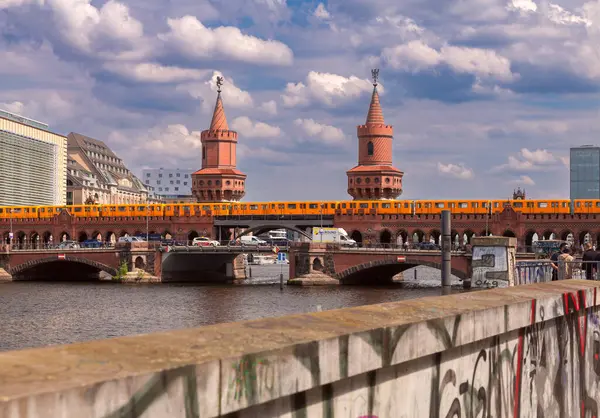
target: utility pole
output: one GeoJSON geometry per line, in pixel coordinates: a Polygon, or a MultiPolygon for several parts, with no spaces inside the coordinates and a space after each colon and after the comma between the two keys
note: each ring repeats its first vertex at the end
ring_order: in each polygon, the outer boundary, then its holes
{"type": "Polygon", "coordinates": [[[148,246],[149,240],[149,214],[150,206],[148,205],[146,205],[146,241],[148,246]]]}
{"type": "Polygon", "coordinates": [[[13,229],[12,216],[13,210],[11,209],[13,208],[9,209],[10,219],[10,224],[9,243],[9,250],[12,249],[12,244],[14,235],[13,234],[13,229]]]}
{"type": "Polygon", "coordinates": [[[442,282],[442,286],[446,288],[451,286],[451,244],[451,212],[448,210],[443,210],[441,214],[442,245],[441,276],[442,282]]]}

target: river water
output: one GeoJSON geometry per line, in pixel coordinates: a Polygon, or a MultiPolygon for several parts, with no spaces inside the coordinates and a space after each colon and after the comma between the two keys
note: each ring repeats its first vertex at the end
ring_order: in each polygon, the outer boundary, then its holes
{"type": "MultiPolygon", "coordinates": [[[[400,285],[371,287],[361,286],[309,287],[286,286],[280,291],[278,275],[282,269],[278,266],[253,266],[253,278],[245,285],[141,284],[126,284],[94,282],[9,282],[0,284],[0,351],[12,350],[163,331],[220,323],[294,314],[441,295],[439,270],[418,266],[416,282],[412,270],[404,274],[406,284],[400,285]]],[[[459,291],[460,282],[453,276],[454,291],[459,291]]],[[[286,278],[287,267],[282,270],[286,278]]]]}

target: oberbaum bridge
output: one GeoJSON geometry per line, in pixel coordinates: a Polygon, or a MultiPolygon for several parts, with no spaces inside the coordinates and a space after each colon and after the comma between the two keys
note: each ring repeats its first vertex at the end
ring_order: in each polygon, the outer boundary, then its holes
{"type": "MultiPolygon", "coordinates": [[[[335,417],[369,418],[424,417],[598,417],[600,396],[600,332],[598,280],[550,280],[550,265],[532,261],[533,255],[517,251],[532,235],[570,237],[578,245],[586,235],[596,239],[597,215],[537,215],[518,213],[509,204],[491,216],[444,212],[434,215],[391,215],[338,213],[322,219],[283,218],[273,220],[238,217],[133,217],[123,220],[72,217],[65,209],[49,220],[18,219],[0,222],[2,236],[14,228],[26,239],[42,232],[57,237],[144,231],[168,232],[174,239],[186,240],[192,232],[215,236],[227,228],[255,232],[284,227],[308,236],[290,247],[290,284],[371,284],[389,281],[404,270],[421,265],[440,268],[442,296],[209,326],[199,328],[0,353],[0,418],[33,417],[335,417]],[[374,244],[355,248],[311,242],[305,229],[314,226],[338,226],[374,244]],[[422,238],[441,237],[442,251],[418,251],[375,245],[398,235],[422,238]],[[450,274],[458,277],[466,287],[491,289],[450,293],[450,274]],[[467,250],[450,251],[455,236],[468,238],[467,250]]],[[[233,245],[210,247],[175,246],[152,248],[145,242],[117,243],[114,248],[60,250],[22,249],[6,246],[1,256],[0,272],[6,280],[46,279],[50,277],[99,278],[105,273],[114,277],[122,264],[145,272],[153,280],[166,282],[201,278],[206,281],[242,281],[247,277],[241,255],[247,249],[233,245]]],[[[394,198],[401,193],[402,172],[391,165],[392,127],[384,123],[377,90],[377,70],[373,70],[374,88],[366,124],[359,126],[359,164],[347,173],[353,196],[366,194],[356,186],[361,175],[384,175],[395,180],[391,196],[370,196],[394,198]]],[[[221,78],[210,130],[202,131],[203,164],[195,176],[217,176],[232,189],[195,189],[194,195],[242,197],[245,175],[235,168],[236,132],[229,131],[221,98],[221,78]]]]}

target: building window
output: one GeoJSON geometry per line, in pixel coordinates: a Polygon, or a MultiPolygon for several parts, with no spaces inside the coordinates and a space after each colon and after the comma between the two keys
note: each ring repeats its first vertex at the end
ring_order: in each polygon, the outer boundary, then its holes
{"type": "Polygon", "coordinates": [[[160,186],[159,191],[163,191],[163,188],[161,187],[160,186]]]}
{"type": "Polygon", "coordinates": [[[162,183],[160,182],[162,181],[158,180],[156,181],[157,185],[160,185],[162,183]]]}
{"type": "Polygon", "coordinates": [[[185,174],[184,177],[185,178],[187,179],[188,178],[188,174],[185,174]]]}
{"type": "Polygon", "coordinates": [[[374,151],[374,147],[372,142],[370,141],[369,140],[367,147],[368,155],[371,156],[373,155],[374,151]]]}
{"type": "Polygon", "coordinates": [[[170,172],[169,177],[172,178],[173,176],[172,172],[171,174],[170,172]]]}
{"type": "Polygon", "coordinates": [[[162,178],[162,173],[161,173],[157,176],[160,178],[162,178]]]}
{"type": "Polygon", "coordinates": [[[146,180],[145,184],[146,183],[148,186],[150,184],[150,180],[146,180]]]}
{"type": "Polygon", "coordinates": [[[187,182],[184,182],[183,185],[186,186],[187,186],[187,182]]]}
{"type": "Polygon", "coordinates": [[[179,187],[175,187],[175,191],[179,191],[179,187]]]}
{"type": "Polygon", "coordinates": [[[231,181],[227,180],[226,183],[227,186],[231,185],[231,181]]]}
{"type": "Polygon", "coordinates": [[[206,150],[204,145],[202,148],[202,158],[203,160],[206,159],[206,150]]]}
{"type": "Polygon", "coordinates": [[[169,191],[169,187],[167,187],[166,186],[165,191],[169,191]]]}
{"type": "Polygon", "coordinates": [[[178,173],[177,172],[176,177],[180,177],[180,173],[178,173]]]}
{"type": "Polygon", "coordinates": [[[174,184],[174,181],[172,180],[171,179],[170,184],[174,184]]]}

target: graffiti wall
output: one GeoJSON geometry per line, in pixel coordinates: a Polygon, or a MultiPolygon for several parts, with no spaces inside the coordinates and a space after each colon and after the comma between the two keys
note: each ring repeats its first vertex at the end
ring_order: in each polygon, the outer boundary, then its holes
{"type": "Polygon", "coordinates": [[[472,265],[472,275],[471,286],[475,288],[489,288],[514,286],[515,264],[516,255],[514,238],[500,237],[474,237],[473,242],[472,265]]]}
{"type": "MultiPolygon", "coordinates": [[[[172,332],[173,345],[168,358],[187,359],[188,365],[179,368],[167,367],[159,373],[113,378],[90,387],[80,387],[81,376],[76,377],[78,386],[60,396],[46,396],[39,414],[34,413],[35,395],[27,402],[17,398],[11,405],[0,403],[0,416],[18,417],[27,412],[30,417],[70,416],[109,417],[133,416],[156,417],[329,417],[333,418],[464,417],[597,417],[600,399],[600,325],[596,282],[565,281],[548,283],[332,311],[209,327],[206,334],[195,335],[192,346],[172,332]],[[216,355],[231,349],[233,341],[249,351],[241,356],[226,356],[195,364],[191,361],[195,353],[207,360],[208,350],[216,355]],[[50,405],[57,415],[47,415],[50,405]],[[245,328],[247,337],[239,333],[245,328]]],[[[2,389],[20,374],[10,369],[5,377],[0,366],[0,393],[10,399],[2,389]]],[[[168,341],[160,348],[145,341],[153,353],[165,353],[168,341]]],[[[166,357],[148,358],[154,362],[167,361],[166,357]]],[[[144,356],[134,352],[139,367],[144,356]]],[[[116,375],[121,376],[126,368],[123,364],[116,375]]],[[[35,366],[27,362],[27,371],[35,370],[35,366]]],[[[94,368],[94,379],[98,380],[99,369],[94,368]]],[[[65,374],[79,370],[74,367],[65,374]]]]}

